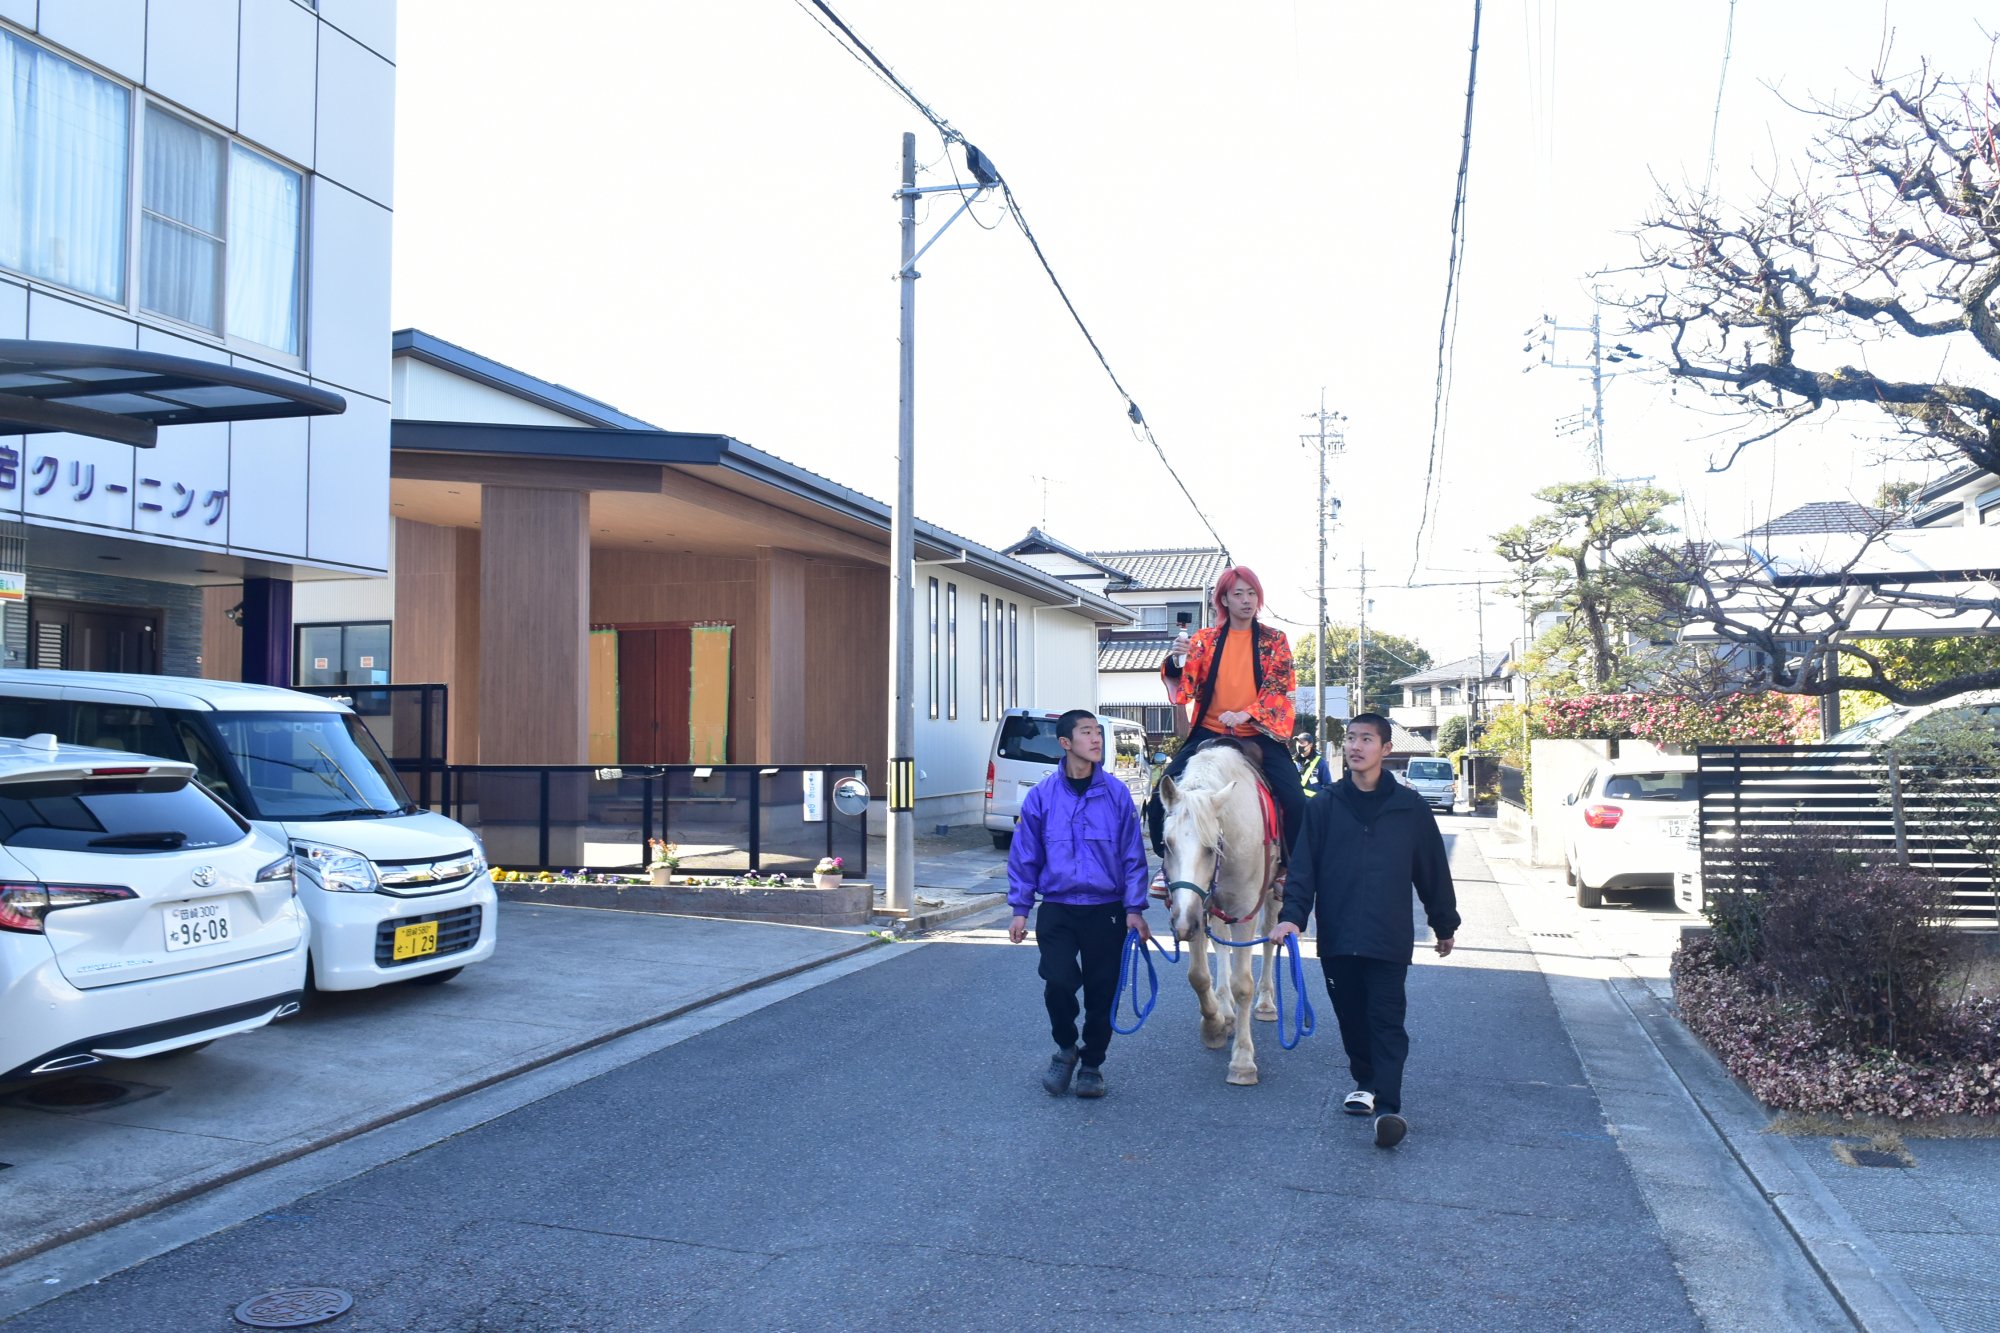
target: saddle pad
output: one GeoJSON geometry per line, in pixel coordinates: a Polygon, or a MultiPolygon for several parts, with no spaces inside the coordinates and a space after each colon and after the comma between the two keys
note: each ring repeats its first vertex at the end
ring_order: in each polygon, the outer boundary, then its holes
{"type": "Polygon", "coordinates": [[[1260,780],[1255,787],[1258,793],[1263,820],[1265,839],[1267,843],[1279,842],[1283,840],[1281,815],[1268,784],[1260,780]]]}

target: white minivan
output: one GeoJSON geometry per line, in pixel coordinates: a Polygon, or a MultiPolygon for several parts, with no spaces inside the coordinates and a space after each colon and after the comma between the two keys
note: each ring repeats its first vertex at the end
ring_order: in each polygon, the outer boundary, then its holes
{"type": "MultiPolygon", "coordinates": [[[[1009,708],[1002,714],[993,742],[987,770],[983,822],[997,849],[1009,848],[1026,792],[1045,778],[1064,757],[1055,733],[1060,714],[1009,708]]],[[[1105,738],[1104,764],[1109,772],[1131,790],[1136,804],[1143,805],[1148,795],[1151,770],[1144,729],[1130,720],[1099,715],[1105,738]]]]}
{"type": "Polygon", "coordinates": [[[310,921],[310,983],[320,990],[356,990],[402,981],[442,982],[493,954],[496,938],[496,896],[477,835],[451,819],[415,806],[366,726],[343,703],[278,687],[164,676],[17,669],[0,671],[0,737],[51,733],[59,741],[191,762],[200,781],[260,829],[289,845],[297,860],[299,895],[310,921]]]}

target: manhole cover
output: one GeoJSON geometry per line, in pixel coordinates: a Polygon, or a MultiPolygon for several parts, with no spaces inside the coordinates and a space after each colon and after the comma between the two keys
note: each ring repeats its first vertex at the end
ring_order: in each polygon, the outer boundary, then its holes
{"type": "Polygon", "coordinates": [[[95,1077],[76,1077],[55,1082],[33,1085],[9,1099],[17,1105],[35,1109],[64,1112],[90,1111],[109,1108],[160,1093],[160,1088],[95,1077]]]}
{"type": "Polygon", "coordinates": [[[291,1328],[308,1326],[328,1321],[346,1312],[352,1305],[352,1297],[344,1291],[332,1288],[307,1287],[281,1290],[265,1293],[244,1302],[235,1309],[234,1316],[239,1323],[258,1328],[291,1328]]]}

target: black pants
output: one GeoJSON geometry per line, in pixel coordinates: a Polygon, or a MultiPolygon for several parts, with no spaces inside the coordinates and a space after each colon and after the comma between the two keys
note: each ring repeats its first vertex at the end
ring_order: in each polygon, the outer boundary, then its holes
{"type": "MultiPolygon", "coordinates": [[[[1261,733],[1248,739],[1254,741],[1262,756],[1261,768],[1282,815],[1285,846],[1289,854],[1303,825],[1306,799],[1294,761],[1284,746],[1261,733]]],[[[1209,745],[1229,738],[1204,730],[1188,738],[1161,777],[1179,778],[1193,754],[1209,745]]],[[[1156,856],[1164,856],[1164,807],[1157,785],[1146,806],[1146,815],[1151,843],[1156,856]]]]}
{"type": "Polygon", "coordinates": [[[1321,960],[1327,988],[1356,1087],[1374,1093],[1377,1113],[1399,1112],[1403,1071],[1409,1045],[1405,1024],[1407,964],[1351,955],[1341,955],[1321,960]]]}
{"type": "Polygon", "coordinates": [[[1093,1068],[1103,1063],[1112,1035],[1111,1019],[1126,931],[1126,912],[1122,902],[1082,905],[1042,902],[1036,910],[1035,929],[1040,955],[1039,974],[1045,982],[1044,998],[1056,1047],[1067,1051],[1078,1043],[1078,989],[1083,991],[1082,1064],[1093,1068]]]}

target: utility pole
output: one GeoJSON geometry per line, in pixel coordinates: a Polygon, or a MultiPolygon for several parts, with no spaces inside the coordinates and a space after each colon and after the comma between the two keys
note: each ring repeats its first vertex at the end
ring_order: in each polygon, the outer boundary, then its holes
{"type": "Polygon", "coordinates": [[[1590,414],[1593,430],[1589,456],[1594,475],[1601,478],[1606,473],[1605,454],[1604,392],[1606,382],[1620,372],[1605,372],[1605,365],[1639,360],[1642,355],[1624,343],[1614,344],[1607,355],[1602,339],[1601,310],[1594,309],[1588,326],[1564,326],[1547,315],[1525,333],[1529,340],[1523,350],[1530,353],[1539,344],[1544,348],[1539,362],[1554,368],[1584,371],[1590,373],[1594,405],[1590,414]],[[1560,332],[1587,333],[1591,336],[1591,350],[1588,362],[1571,363],[1555,361],[1552,357],[1553,334],[1560,332]]]}
{"type": "Polygon", "coordinates": [[[1483,578],[1475,583],[1477,635],[1478,678],[1469,701],[1470,707],[1470,719],[1467,738],[1467,748],[1471,749],[1479,734],[1482,710],[1481,705],[1486,677],[1483,626],[1483,578]]]}
{"type": "Polygon", "coordinates": [[[913,535],[914,365],[915,301],[916,177],[915,134],[902,135],[900,214],[901,262],[898,273],[900,300],[898,455],[897,499],[891,517],[891,640],[889,800],[885,905],[891,913],[907,914],[914,909],[914,824],[915,768],[913,752],[915,721],[914,548],[913,535]]]}
{"type": "Polygon", "coordinates": [[[1353,700],[1350,710],[1351,717],[1367,711],[1366,678],[1367,655],[1366,618],[1368,605],[1367,592],[1367,569],[1364,548],[1361,552],[1359,595],[1357,665],[1353,700]]]}
{"type": "MultiPolygon", "coordinates": [[[[1318,497],[1317,501],[1318,555],[1317,616],[1315,639],[1315,694],[1316,742],[1326,740],[1325,683],[1327,668],[1325,637],[1327,629],[1326,582],[1327,529],[1329,518],[1327,488],[1327,460],[1329,453],[1344,453],[1344,436],[1336,426],[1329,439],[1329,422],[1343,422],[1347,419],[1339,413],[1329,413],[1325,404],[1325,393],[1322,385],[1318,412],[1305,415],[1317,425],[1317,436],[1302,436],[1302,443],[1316,449],[1318,465],[1318,497]]],[[[1332,503],[1336,512],[1340,501],[1336,498],[1332,503]]]]}

